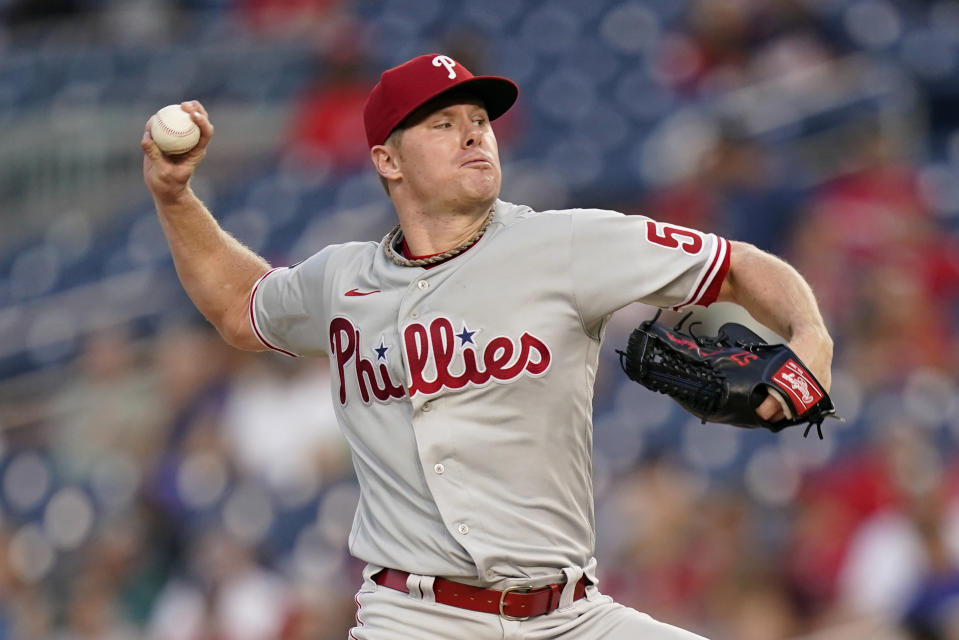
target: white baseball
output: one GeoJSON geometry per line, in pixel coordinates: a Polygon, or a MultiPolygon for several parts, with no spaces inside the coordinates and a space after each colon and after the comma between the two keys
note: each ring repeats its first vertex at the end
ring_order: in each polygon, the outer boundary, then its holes
{"type": "Polygon", "coordinates": [[[200,137],[200,130],[197,124],[192,120],[191,115],[182,109],[178,103],[161,108],[154,116],[151,123],[151,135],[158,148],[164,153],[170,155],[176,155],[188,152],[196,145],[200,137]]]}

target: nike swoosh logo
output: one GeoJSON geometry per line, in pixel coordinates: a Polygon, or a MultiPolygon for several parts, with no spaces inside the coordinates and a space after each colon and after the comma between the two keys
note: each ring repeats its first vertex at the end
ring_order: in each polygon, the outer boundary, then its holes
{"type": "Polygon", "coordinates": [[[356,288],[346,291],[344,295],[352,297],[355,296],[363,296],[370,295],[374,293],[378,293],[382,291],[376,290],[365,292],[361,292],[356,288]]]}

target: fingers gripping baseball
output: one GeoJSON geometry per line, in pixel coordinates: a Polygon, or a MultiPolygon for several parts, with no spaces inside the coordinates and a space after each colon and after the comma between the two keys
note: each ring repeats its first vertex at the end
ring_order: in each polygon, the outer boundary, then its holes
{"type": "Polygon", "coordinates": [[[182,102],[180,107],[198,127],[200,133],[198,143],[191,149],[182,154],[173,155],[162,153],[151,133],[156,115],[152,116],[146,123],[141,141],[141,147],[144,153],[143,173],[146,186],[157,199],[166,201],[174,200],[185,191],[196,168],[205,156],[206,148],[214,134],[214,128],[204,107],[197,101],[182,102]]]}

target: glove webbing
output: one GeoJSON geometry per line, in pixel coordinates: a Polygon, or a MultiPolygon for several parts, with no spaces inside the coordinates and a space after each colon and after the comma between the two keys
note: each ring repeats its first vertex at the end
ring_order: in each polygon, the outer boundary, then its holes
{"type": "MultiPolygon", "coordinates": [[[[642,368],[638,375],[650,389],[682,400],[687,406],[700,414],[705,423],[705,417],[713,413],[721,401],[723,376],[717,372],[707,363],[693,363],[669,349],[664,348],[658,340],[644,335],[641,356],[642,368]]],[[[630,376],[625,352],[617,350],[623,370],[630,376]]]]}

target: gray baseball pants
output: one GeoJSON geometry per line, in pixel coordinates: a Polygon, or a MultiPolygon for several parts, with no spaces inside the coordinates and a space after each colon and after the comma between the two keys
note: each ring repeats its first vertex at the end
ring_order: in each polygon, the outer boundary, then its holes
{"type": "Polygon", "coordinates": [[[379,585],[367,576],[357,596],[357,625],[350,630],[348,640],[707,640],[690,632],[656,621],[648,615],[619,604],[593,587],[587,587],[587,596],[574,603],[572,593],[576,580],[569,580],[563,592],[559,610],[523,621],[509,620],[494,614],[477,612],[437,603],[433,599],[431,577],[411,575],[408,581],[409,594],[379,585]]]}

